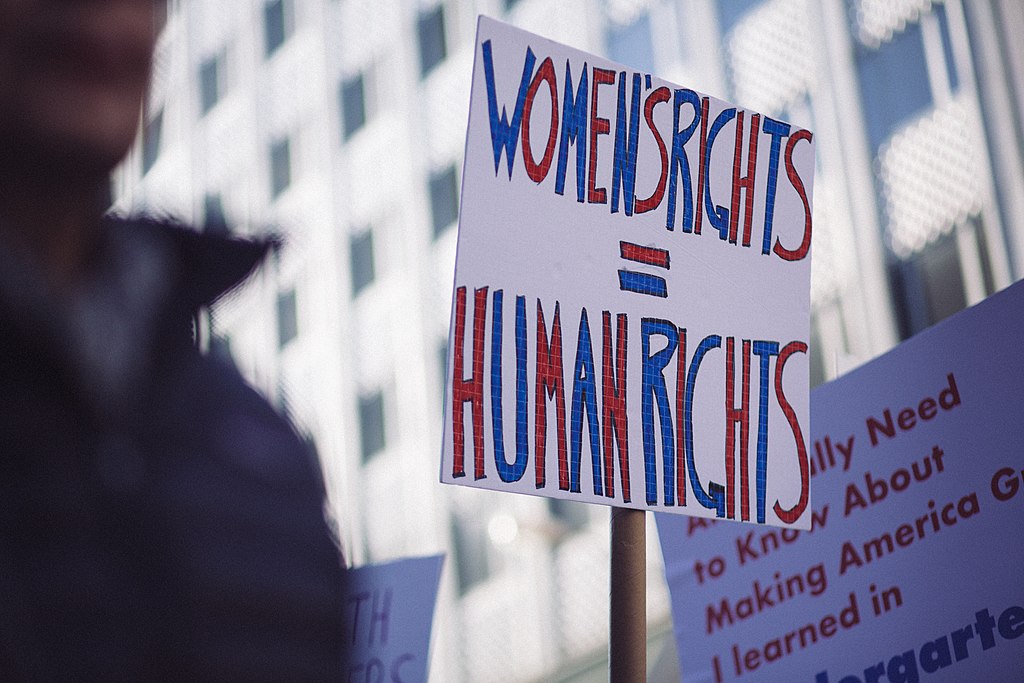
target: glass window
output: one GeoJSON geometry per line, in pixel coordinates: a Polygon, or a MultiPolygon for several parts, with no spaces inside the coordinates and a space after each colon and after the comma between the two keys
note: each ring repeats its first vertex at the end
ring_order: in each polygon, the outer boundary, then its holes
{"type": "Polygon", "coordinates": [[[439,236],[458,219],[458,188],[455,169],[454,165],[442,171],[431,174],[429,185],[434,236],[439,236]]]}
{"type": "Polygon", "coordinates": [[[287,39],[289,31],[286,0],[271,0],[264,5],[264,23],[265,53],[267,57],[271,56],[287,39]]]}
{"type": "Polygon", "coordinates": [[[365,463],[385,448],[385,433],[383,393],[379,390],[371,394],[360,396],[358,408],[359,412],[360,432],[362,463],[365,463]]]}
{"type": "Polygon", "coordinates": [[[919,269],[924,289],[928,324],[934,324],[966,307],[966,296],[964,288],[959,251],[957,247],[955,236],[951,235],[926,248],[917,256],[919,269]]]}
{"type": "Polygon", "coordinates": [[[229,363],[233,363],[233,357],[231,347],[231,340],[229,336],[216,334],[210,337],[209,355],[219,360],[229,363]]]}
{"type": "Polygon", "coordinates": [[[762,4],[763,0],[725,0],[727,1],[714,3],[718,9],[719,27],[720,31],[723,36],[727,35],[746,14],[759,5],[762,4]]]}
{"type": "Polygon", "coordinates": [[[366,103],[363,73],[360,73],[342,82],[340,89],[341,106],[343,121],[343,136],[346,141],[365,124],[366,118],[366,103]]]}
{"type": "Polygon", "coordinates": [[[448,359],[448,346],[447,339],[443,338],[438,344],[437,352],[442,400],[442,412],[445,410],[446,404],[445,402],[448,378],[448,369],[447,365],[448,359]]]}
{"type": "Polygon", "coordinates": [[[967,299],[964,287],[959,252],[954,234],[950,233],[937,240],[910,257],[895,264],[891,271],[894,291],[897,295],[896,308],[899,319],[901,337],[906,338],[915,334],[966,307],[967,299]]]}
{"type": "Polygon", "coordinates": [[[358,295],[363,289],[374,281],[375,275],[372,229],[368,229],[359,234],[350,237],[350,266],[352,282],[352,296],[358,295]]]}
{"type": "Polygon", "coordinates": [[[287,291],[278,294],[277,301],[278,346],[282,349],[297,336],[297,302],[295,289],[291,288],[287,291]]]}
{"type": "Polygon", "coordinates": [[[148,172],[155,163],[159,156],[161,147],[163,110],[161,109],[150,119],[146,123],[143,130],[143,142],[142,159],[143,173],[148,172]]]}
{"type": "Polygon", "coordinates": [[[989,255],[988,247],[983,222],[978,218],[971,218],[970,223],[975,237],[980,263],[982,280],[985,296],[989,296],[995,292],[995,288],[994,275],[992,271],[992,265],[989,255]]]}
{"type": "Polygon", "coordinates": [[[215,234],[226,234],[230,231],[225,217],[221,195],[214,193],[209,193],[204,196],[204,229],[208,232],[215,234]]]}
{"type": "Polygon", "coordinates": [[[475,585],[483,581],[489,576],[490,570],[486,532],[481,519],[461,519],[453,516],[451,523],[452,548],[455,558],[455,568],[459,592],[462,596],[475,585]]]}
{"type": "Polygon", "coordinates": [[[434,8],[421,13],[418,19],[417,31],[419,40],[419,44],[421,68],[421,75],[425,76],[439,63],[447,56],[447,50],[444,23],[443,6],[439,4],[434,8]]]}
{"type": "Polygon", "coordinates": [[[270,152],[271,172],[271,197],[275,198],[291,184],[291,165],[290,142],[287,137],[272,144],[270,152]]]}
{"type": "Polygon", "coordinates": [[[950,91],[955,93],[959,85],[958,75],[954,56],[947,11],[943,3],[933,4],[933,10],[937,17],[940,29],[947,76],[949,83],[950,91]]]}
{"type": "Polygon", "coordinates": [[[643,12],[631,23],[624,25],[610,25],[607,38],[608,44],[609,58],[615,61],[642,71],[654,73],[654,53],[651,35],[650,17],[647,12],[643,12]]]}
{"type": "Polygon", "coordinates": [[[921,27],[919,23],[908,24],[904,31],[876,49],[857,46],[857,66],[868,137],[873,155],[877,155],[880,146],[902,125],[931,106],[933,101],[929,81],[921,27]]]}
{"type": "Polygon", "coordinates": [[[200,101],[202,114],[208,113],[219,100],[221,95],[222,82],[223,56],[219,54],[203,61],[200,67],[200,101]]]}
{"type": "Polygon", "coordinates": [[[586,505],[578,502],[556,498],[546,498],[548,511],[552,518],[560,524],[566,532],[576,531],[584,527],[588,520],[588,509],[586,505]]]}
{"type": "Polygon", "coordinates": [[[821,335],[818,330],[817,319],[812,315],[810,334],[809,355],[809,379],[810,387],[813,388],[825,382],[827,378],[825,367],[825,359],[826,351],[823,347],[821,335]]]}

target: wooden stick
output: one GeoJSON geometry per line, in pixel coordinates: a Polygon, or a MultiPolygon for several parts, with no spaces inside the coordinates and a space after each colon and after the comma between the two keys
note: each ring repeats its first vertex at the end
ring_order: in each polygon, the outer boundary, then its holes
{"type": "Polygon", "coordinates": [[[609,633],[609,679],[611,683],[642,683],[646,678],[646,548],[645,531],[646,513],[642,510],[611,507],[610,606],[609,633]]]}

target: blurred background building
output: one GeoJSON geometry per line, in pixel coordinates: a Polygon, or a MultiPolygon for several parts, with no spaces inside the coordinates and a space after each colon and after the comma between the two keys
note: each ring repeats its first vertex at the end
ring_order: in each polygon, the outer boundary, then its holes
{"type": "MultiPolygon", "coordinates": [[[[248,235],[281,234],[287,241],[250,285],[211,310],[200,331],[210,352],[230,357],[249,380],[294,419],[318,449],[327,483],[328,509],[350,564],[439,552],[449,554],[435,623],[433,681],[606,681],[608,509],[594,506],[450,487],[437,484],[459,190],[477,14],[483,14],[811,129],[816,135],[818,159],[814,201],[812,382],[828,380],[1024,275],[1024,4],[1015,0],[510,0],[169,0],[139,143],[114,177],[115,210],[173,215],[206,230],[248,235]]],[[[648,530],[650,667],[652,681],[679,678],[654,525],[648,530]]]]}

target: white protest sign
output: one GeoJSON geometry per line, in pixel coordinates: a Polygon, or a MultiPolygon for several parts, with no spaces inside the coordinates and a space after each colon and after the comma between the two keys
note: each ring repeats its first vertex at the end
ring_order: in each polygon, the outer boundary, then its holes
{"type": "Polygon", "coordinates": [[[657,520],[672,602],[674,624],[684,681],[805,681],[809,683],[914,683],[918,681],[1019,681],[1024,673],[1024,544],[1021,539],[1024,518],[1024,358],[1017,350],[1024,335],[1024,285],[1019,284],[915,337],[873,362],[812,392],[812,477],[816,497],[811,531],[762,530],[658,514],[657,520]]]}
{"type": "Polygon", "coordinates": [[[597,503],[807,528],[808,524],[808,335],[813,143],[807,131],[483,17],[479,19],[465,157],[450,339],[441,480],[447,483],[597,503]]]}
{"type": "Polygon", "coordinates": [[[346,630],[344,635],[349,652],[345,681],[365,683],[384,681],[396,683],[413,683],[427,680],[432,621],[443,560],[443,555],[405,559],[385,564],[363,566],[348,571],[344,609],[346,630]]]}

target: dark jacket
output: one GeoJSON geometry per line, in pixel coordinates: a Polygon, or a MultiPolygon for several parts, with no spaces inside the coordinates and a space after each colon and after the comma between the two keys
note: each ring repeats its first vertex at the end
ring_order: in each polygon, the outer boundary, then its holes
{"type": "Polygon", "coordinates": [[[49,295],[26,261],[0,247],[0,515],[0,680],[338,680],[341,667],[342,560],[324,522],[322,482],[311,449],[227,363],[199,354],[191,340],[190,325],[194,312],[240,282],[264,258],[268,245],[207,236],[151,222],[112,221],[95,261],[95,277],[72,307],[49,295]]]}

